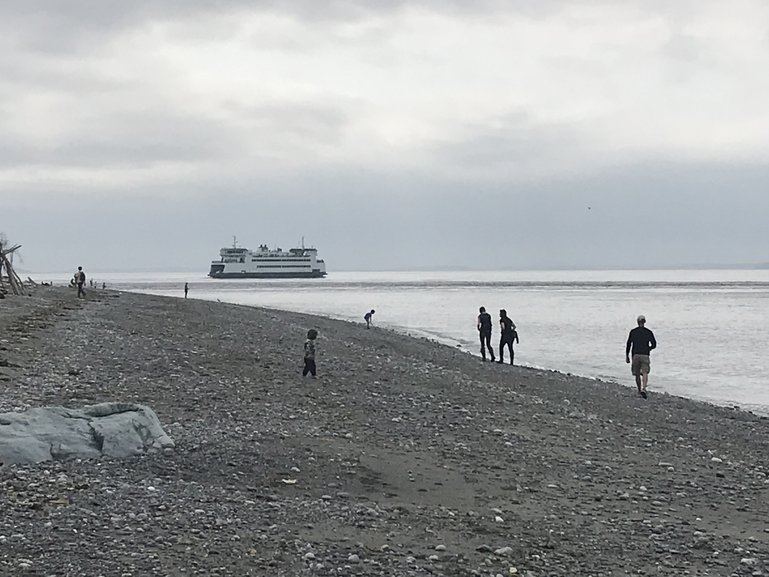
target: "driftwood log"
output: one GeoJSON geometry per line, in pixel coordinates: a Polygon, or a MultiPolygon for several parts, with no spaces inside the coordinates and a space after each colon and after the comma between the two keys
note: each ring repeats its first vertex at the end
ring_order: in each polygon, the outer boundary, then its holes
{"type": "Polygon", "coordinates": [[[14,270],[12,262],[12,254],[22,246],[20,245],[14,245],[7,248],[0,239],[0,291],[4,291],[6,284],[11,292],[16,295],[24,295],[25,293],[23,282],[14,270]]]}

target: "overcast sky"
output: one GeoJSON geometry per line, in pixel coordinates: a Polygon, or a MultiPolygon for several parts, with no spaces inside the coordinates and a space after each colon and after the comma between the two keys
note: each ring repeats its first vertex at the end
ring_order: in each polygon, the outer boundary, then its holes
{"type": "Polygon", "coordinates": [[[207,270],[210,261],[236,234],[244,246],[295,244],[304,235],[333,269],[636,267],[769,262],[769,3],[764,0],[473,0],[344,0],[164,0],[40,0],[0,3],[0,231],[22,245],[25,270],[70,270],[81,263],[87,270],[207,270]]]}

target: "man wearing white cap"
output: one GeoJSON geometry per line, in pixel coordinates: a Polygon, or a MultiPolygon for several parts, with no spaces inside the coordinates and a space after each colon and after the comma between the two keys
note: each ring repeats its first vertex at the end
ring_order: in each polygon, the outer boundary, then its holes
{"type": "Polygon", "coordinates": [[[644,314],[637,317],[638,326],[630,331],[626,347],[626,363],[631,364],[631,371],[635,378],[639,393],[644,399],[648,397],[646,391],[650,369],[650,351],[656,348],[656,341],[653,332],[644,326],[646,321],[644,314]],[[632,364],[631,361],[631,348],[632,350],[632,364]]]}

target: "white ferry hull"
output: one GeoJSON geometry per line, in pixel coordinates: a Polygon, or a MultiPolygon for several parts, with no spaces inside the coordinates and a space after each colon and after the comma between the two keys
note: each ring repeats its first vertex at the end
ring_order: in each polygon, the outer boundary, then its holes
{"type": "Polygon", "coordinates": [[[209,273],[209,277],[217,279],[273,279],[284,278],[291,279],[314,278],[322,278],[328,274],[324,271],[298,272],[274,272],[270,273],[264,272],[251,272],[245,271],[235,272],[213,271],[214,265],[212,265],[212,269],[209,273]]]}
{"type": "Polygon", "coordinates": [[[217,279],[274,279],[285,278],[292,279],[321,278],[326,276],[325,262],[317,257],[317,248],[293,248],[287,251],[280,249],[270,249],[265,245],[260,245],[257,251],[252,251],[234,244],[232,248],[222,248],[220,252],[220,260],[212,261],[208,276],[217,279]]]}

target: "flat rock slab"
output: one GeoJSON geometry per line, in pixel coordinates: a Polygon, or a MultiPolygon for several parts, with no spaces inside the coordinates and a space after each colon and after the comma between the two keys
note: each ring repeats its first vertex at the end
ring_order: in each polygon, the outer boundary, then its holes
{"type": "Polygon", "coordinates": [[[53,460],[62,460],[74,458],[95,458],[103,456],[123,458],[174,446],[173,441],[164,431],[153,409],[143,405],[122,403],[102,403],[77,409],[58,407],[33,408],[21,413],[0,413],[0,463],[30,464],[53,460]]]}

